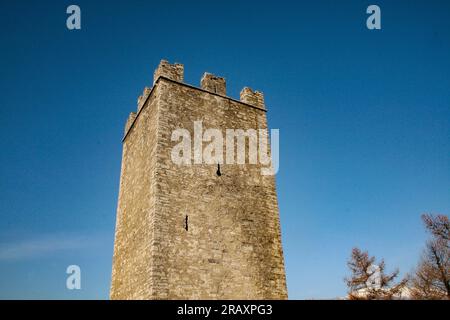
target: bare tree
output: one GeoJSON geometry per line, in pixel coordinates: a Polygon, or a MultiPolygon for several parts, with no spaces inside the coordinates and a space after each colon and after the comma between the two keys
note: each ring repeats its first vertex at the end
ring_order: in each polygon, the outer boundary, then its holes
{"type": "Polygon", "coordinates": [[[431,214],[423,214],[421,217],[427,229],[435,238],[444,240],[445,241],[450,241],[450,225],[448,217],[445,215],[437,215],[435,216],[431,214]]]}
{"type": "Polygon", "coordinates": [[[375,257],[370,257],[367,251],[362,251],[358,248],[353,248],[351,257],[347,264],[351,272],[351,276],[344,279],[349,289],[348,298],[352,300],[389,300],[400,296],[402,290],[405,286],[407,281],[406,278],[398,283],[394,283],[394,281],[397,277],[400,271],[396,270],[389,274],[385,274],[385,263],[383,259],[379,263],[375,263],[375,257]]]}
{"type": "Polygon", "coordinates": [[[450,265],[449,232],[450,226],[448,217],[444,215],[439,215],[435,216],[430,214],[423,214],[422,219],[428,232],[431,234],[431,239],[427,242],[426,247],[423,253],[420,261],[416,269],[410,277],[410,284],[411,298],[416,299],[450,299],[450,265]]]}

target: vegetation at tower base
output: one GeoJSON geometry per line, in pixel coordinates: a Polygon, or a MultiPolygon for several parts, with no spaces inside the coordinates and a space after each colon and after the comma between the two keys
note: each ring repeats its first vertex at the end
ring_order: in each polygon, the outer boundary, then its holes
{"type": "Polygon", "coordinates": [[[184,83],[184,66],[180,64],[171,64],[163,60],[155,71],[153,86],[145,89],[138,102],[138,111],[130,114],[125,127],[117,213],[111,289],[110,293],[111,299],[287,299],[287,293],[275,179],[274,175],[262,176],[260,164],[207,164],[177,165],[171,159],[171,149],[177,143],[170,140],[172,132],[180,128],[188,130],[193,135],[195,121],[201,121],[205,127],[225,130],[230,128],[267,130],[266,109],[262,93],[247,88],[243,89],[239,100],[226,96],[226,83],[224,78],[208,74],[203,75],[200,88],[184,83]]]}
{"type": "Polygon", "coordinates": [[[348,265],[351,271],[351,276],[345,279],[347,285],[349,289],[348,299],[355,300],[379,300],[402,299],[425,300],[450,300],[450,225],[448,216],[440,214],[436,215],[428,214],[422,214],[422,220],[427,230],[431,236],[427,242],[418,265],[414,271],[396,284],[393,282],[400,272],[397,270],[390,274],[384,274],[385,264],[383,260],[377,264],[375,262],[375,257],[370,257],[367,251],[363,252],[359,248],[354,248],[350,259],[348,265]]]}

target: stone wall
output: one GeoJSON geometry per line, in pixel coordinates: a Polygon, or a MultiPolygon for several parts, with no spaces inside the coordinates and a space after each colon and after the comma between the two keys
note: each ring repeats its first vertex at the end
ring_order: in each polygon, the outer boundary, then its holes
{"type": "Polygon", "coordinates": [[[157,87],[151,98],[147,103],[144,112],[140,112],[138,117],[133,112],[126,123],[126,138],[123,143],[122,163],[116,225],[113,265],[111,290],[110,295],[112,299],[147,299],[152,296],[154,259],[152,258],[155,221],[156,185],[155,175],[156,171],[157,123],[158,110],[157,87]]]}

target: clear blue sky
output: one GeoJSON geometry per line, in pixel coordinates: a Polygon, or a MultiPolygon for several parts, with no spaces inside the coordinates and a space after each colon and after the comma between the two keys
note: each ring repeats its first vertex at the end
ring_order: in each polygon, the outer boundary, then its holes
{"type": "Polygon", "coordinates": [[[337,297],[346,294],[343,278],[347,273],[346,261],[354,245],[386,259],[388,268],[396,266],[406,273],[415,265],[426,238],[419,218],[422,212],[450,213],[450,5],[448,1],[330,1],[280,1],[264,2],[221,1],[2,1],[0,5],[0,228],[0,298],[108,298],[121,156],[121,139],[127,114],[136,109],[136,100],[145,85],[151,85],[153,71],[161,58],[185,64],[185,82],[198,85],[204,70],[226,77],[229,96],[236,97],[245,85],[265,92],[270,128],[280,128],[281,152],[277,182],[289,295],[291,299],[337,297]],[[71,264],[80,265],[82,272],[82,291],[67,291],[65,268],[71,264]],[[82,9],[82,31],[66,30],[66,7],[74,2],[82,9]],[[368,4],[379,4],[382,12],[382,31],[369,31],[365,25],[368,4]]]}

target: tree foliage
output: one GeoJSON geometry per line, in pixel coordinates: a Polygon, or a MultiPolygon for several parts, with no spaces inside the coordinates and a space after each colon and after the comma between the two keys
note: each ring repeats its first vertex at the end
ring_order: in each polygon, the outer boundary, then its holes
{"type": "Polygon", "coordinates": [[[415,299],[450,299],[450,267],[449,232],[450,226],[448,217],[444,215],[439,215],[423,214],[422,219],[427,230],[431,236],[426,245],[418,265],[416,269],[410,277],[411,298],[415,299]]]}
{"type": "Polygon", "coordinates": [[[352,300],[388,300],[396,298],[400,296],[402,291],[405,286],[407,281],[405,279],[395,284],[395,280],[398,276],[399,272],[398,269],[391,273],[386,273],[386,267],[383,259],[377,264],[375,257],[369,255],[367,251],[362,251],[358,248],[353,248],[350,259],[347,264],[351,272],[350,277],[345,278],[348,289],[348,298],[352,300]]]}

